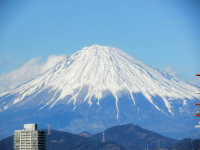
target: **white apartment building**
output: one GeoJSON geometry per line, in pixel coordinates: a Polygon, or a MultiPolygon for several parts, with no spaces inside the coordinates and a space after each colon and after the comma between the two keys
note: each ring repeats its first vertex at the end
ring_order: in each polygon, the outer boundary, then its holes
{"type": "Polygon", "coordinates": [[[37,124],[24,124],[24,129],[22,130],[15,130],[14,135],[14,150],[45,150],[46,148],[45,149],[46,144],[45,139],[45,131],[38,131],[37,128],[37,124]]]}

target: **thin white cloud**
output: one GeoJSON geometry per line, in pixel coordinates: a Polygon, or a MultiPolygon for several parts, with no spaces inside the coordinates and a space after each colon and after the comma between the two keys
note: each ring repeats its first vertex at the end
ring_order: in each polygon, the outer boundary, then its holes
{"type": "Polygon", "coordinates": [[[41,62],[41,58],[40,57],[34,58],[27,62],[20,68],[8,73],[4,73],[1,75],[0,76],[0,92],[2,92],[6,90],[12,89],[25,82],[30,80],[38,75],[43,72],[49,69],[54,66],[58,63],[66,58],[66,55],[58,55],[60,56],[54,55],[49,55],[47,61],[45,62],[41,62]]]}
{"type": "Polygon", "coordinates": [[[4,86],[0,86],[0,93],[6,90],[4,86]]]}
{"type": "Polygon", "coordinates": [[[193,84],[191,85],[199,86],[200,88],[200,77],[192,76],[194,77],[183,77],[183,74],[182,76],[180,72],[182,71],[177,71],[179,70],[174,68],[176,67],[172,66],[168,66],[168,67],[163,70],[165,71],[171,75],[175,77],[177,77],[187,82],[188,83],[193,84]]]}
{"type": "Polygon", "coordinates": [[[194,78],[190,78],[189,81],[191,84],[195,85],[200,87],[200,77],[192,77],[194,78]]]}
{"type": "Polygon", "coordinates": [[[169,66],[163,70],[165,71],[171,75],[175,77],[177,73],[176,72],[174,67],[172,66],[169,66]]]}

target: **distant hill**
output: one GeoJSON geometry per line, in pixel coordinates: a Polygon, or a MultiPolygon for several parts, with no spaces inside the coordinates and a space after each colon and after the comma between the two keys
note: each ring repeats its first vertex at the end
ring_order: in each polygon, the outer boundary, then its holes
{"type": "MultiPolygon", "coordinates": [[[[100,142],[87,138],[77,135],[66,132],[56,131],[58,130],[52,130],[50,135],[47,135],[46,138],[46,149],[49,150],[126,150],[123,147],[113,142],[106,142],[104,143],[100,142]]],[[[8,137],[0,141],[0,150],[13,150],[13,136],[8,137]]]]}
{"type": "Polygon", "coordinates": [[[113,142],[110,142],[102,143],[88,138],[77,135],[72,134],[70,133],[58,131],[54,130],[53,132],[52,130],[50,135],[47,135],[47,150],[126,150],[121,146],[113,142]]]}
{"type": "MultiPolygon", "coordinates": [[[[164,136],[161,135],[142,128],[136,125],[130,124],[127,125],[115,126],[104,131],[104,136],[107,142],[108,141],[113,141],[123,146],[128,150],[130,150],[137,149],[137,150],[141,149],[141,150],[145,149],[149,148],[147,149],[171,148],[171,146],[173,146],[179,141],[175,139],[174,139],[164,136]]],[[[102,137],[102,133],[99,133],[92,136],[90,137],[93,139],[101,141],[102,137]]]]}
{"type": "MultiPolygon", "coordinates": [[[[200,150],[200,141],[198,138],[197,140],[187,139],[179,140],[160,135],[160,134],[144,129],[137,125],[132,124],[128,124],[126,125],[121,125],[110,128],[104,131],[104,136],[106,141],[112,141],[117,143],[123,146],[128,150],[147,150],[145,149],[152,150],[156,150],[160,149],[165,150],[200,150]]],[[[103,132],[92,135],[91,138],[96,140],[101,141],[103,133],[101,133],[103,132]]]]}
{"type": "Polygon", "coordinates": [[[186,139],[185,139],[178,141],[175,145],[173,150],[200,150],[200,139],[195,139],[195,140],[188,138],[186,139]]]}
{"type": "MultiPolygon", "coordinates": [[[[199,150],[200,146],[200,139],[196,140],[188,139],[179,140],[160,135],[160,134],[147,130],[142,128],[137,125],[131,124],[126,125],[122,125],[113,127],[108,129],[104,131],[105,142],[101,142],[102,140],[103,132],[92,135],[85,131],[78,135],[73,134],[66,132],[59,131],[55,130],[51,130],[51,134],[46,136],[47,150],[147,150],[145,149],[152,150],[156,150],[160,149],[165,150],[199,150]]],[[[0,150],[13,150],[13,136],[0,140],[0,150]]]]}
{"type": "Polygon", "coordinates": [[[10,136],[1,140],[0,141],[0,150],[13,150],[13,136],[10,136]]]}

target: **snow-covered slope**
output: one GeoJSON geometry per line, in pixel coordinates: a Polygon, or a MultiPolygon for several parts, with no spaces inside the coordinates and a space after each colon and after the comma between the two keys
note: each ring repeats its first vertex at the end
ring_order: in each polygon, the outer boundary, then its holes
{"type": "Polygon", "coordinates": [[[164,72],[144,64],[116,48],[96,45],[89,46],[91,47],[86,47],[72,55],[64,61],[61,62],[54,67],[28,82],[13,90],[7,92],[0,95],[0,111],[3,111],[14,105],[23,101],[25,97],[32,95],[36,95],[45,90],[48,89],[55,92],[49,101],[39,102],[42,104],[40,109],[47,107],[51,108],[55,106],[58,101],[65,101],[66,104],[73,103],[75,110],[77,105],[86,102],[91,106],[93,103],[92,98],[97,99],[97,104],[101,105],[101,100],[105,95],[105,91],[110,91],[114,97],[117,111],[116,117],[118,118],[119,109],[118,104],[120,92],[127,90],[135,106],[136,104],[133,95],[137,93],[142,93],[151,104],[158,110],[165,113],[159,106],[154,103],[153,97],[157,96],[161,97],[168,111],[172,115],[174,115],[171,106],[174,99],[181,99],[184,106],[187,105],[187,100],[190,100],[196,97],[195,92],[199,90],[195,87],[175,78],[164,72]],[[8,101],[3,100],[10,95],[16,95],[8,101]],[[80,94],[82,98],[79,100],[80,94]],[[82,91],[86,88],[85,92],[82,91]]]}
{"type": "Polygon", "coordinates": [[[194,125],[194,103],[197,99],[196,92],[200,91],[198,88],[188,84],[158,69],[153,68],[137,60],[117,48],[95,45],[84,48],[59,63],[52,68],[26,83],[8,92],[0,94],[0,133],[5,133],[5,131],[12,131],[18,127],[23,123],[38,122],[45,128],[47,123],[50,123],[52,128],[80,133],[80,131],[98,132],[114,125],[130,123],[131,122],[140,125],[145,128],[170,136],[177,137],[184,137],[191,133],[194,125]]]}

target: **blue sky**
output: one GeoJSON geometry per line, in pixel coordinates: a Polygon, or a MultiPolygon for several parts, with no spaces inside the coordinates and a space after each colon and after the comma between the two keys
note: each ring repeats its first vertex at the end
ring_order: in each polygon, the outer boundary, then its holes
{"type": "MultiPolygon", "coordinates": [[[[27,64],[35,63],[39,66],[43,65],[47,65],[51,58],[59,57],[59,59],[64,58],[64,54],[69,55],[81,49],[86,46],[96,44],[116,47],[124,51],[139,60],[149,65],[163,70],[167,68],[172,68],[170,70],[175,71],[180,78],[187,81],[192,78],[195,78],[194,74],[200,72],[200,18],[200,0],[55,0],[0,0],[0,85],[6,90],[9,86],[7,82],[2,76],[12,78],[15,76],[15,80],[10,80],[14,83],[18,74],[14,71],[22,69],[26,64],[30,68],[27,64]]],[[[24,68],[24,72],[28,71],[24,68]]]]}

